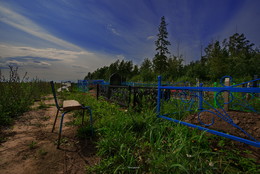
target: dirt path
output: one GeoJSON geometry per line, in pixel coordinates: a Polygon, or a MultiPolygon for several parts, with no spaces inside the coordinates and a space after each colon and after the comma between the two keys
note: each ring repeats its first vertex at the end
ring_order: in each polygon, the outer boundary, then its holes
{"type": "Polygon", "coordinates": [[[64,173],[77,174],[85,173],[85,167],[88,165],[93,165],[99,161],[99,158],[95,156],[95,150],[93,142],[89,139],[82,142],[78,141],[76,137],[76,127],[65,125],[71,121],[71,116],[67,115],[65,116],[63,129],[61,149],[56,149],[56,142],[58,135],[59,119],[58,121],[54,133],[51,133],[52,126],[56,111],[56,107],[54,105],[54,100],[48,95],[43,102],[50,107],[43,109],[37,109],[39,103],[33,106],[35,109],[26,113],[15,121],[15,123],[13,127],[2,132],[7,136],[7,141],[0,145],[0,173],[7,174],[26,174],[30,173],[39,174],[64,173]]]}

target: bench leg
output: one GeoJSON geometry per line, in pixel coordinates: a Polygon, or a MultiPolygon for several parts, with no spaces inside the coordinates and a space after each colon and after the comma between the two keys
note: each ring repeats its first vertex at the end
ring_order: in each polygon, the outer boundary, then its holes
{"type": "Polygon", "coordinates": [[[83,111],[82,116],[82,127],[84,122],[85,109],[81,109],[83,110],[82,113],[83,111]]]}
{"type": "Polygon", "coordinates": [[[52,130],[52,133],[54,131],[57,119],[59,113],[59,109],[57,109],[57,110],[54,122],[52,130]]]}
{"type": "Polygon", "coordinates": [[[70,111],[67,111],[63,113],[61,117],[60,126],[59,132],[57,145],[57,149],[59,149],[61,136],[62,130],[63,121],[65,114],[69,112],[70,111]]]}
{"type": "Polygon", "coordinates": [[[85,107],[89,112],[90,117],[90,121],[91,133],[92,137],[94,133],[93,128],[93,124],[92,111],[90,108],[91,107],[85,107]]]}
{"type": "Polygon", "coordinates": [[[92,112],[91,108],[88,106],[84,106],[83,104],[83,111],[82,124],[83,126],[83,120],[84,122],[83,118],[84,120],[83,116],[84,118],[84,110],[87,109],[89,113],[90,117],[90,125],[91,131],[91,135],[92,137],[94,133],[93,129],[93,125],[92,112]]]}

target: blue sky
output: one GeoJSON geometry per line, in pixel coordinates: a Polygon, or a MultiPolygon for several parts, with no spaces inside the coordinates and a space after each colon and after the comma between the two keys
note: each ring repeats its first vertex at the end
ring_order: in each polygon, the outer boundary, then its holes
{"type": "Polygon", "coordinates": [[[28,72],[30,78],[37,77],[46,80],[73,80],[82,79],[89,72],[91,72],[100,67],[108,65],[118,59],[131,60],[136,64],[140,64],[144,58],[148,58],[152,59],[156,52],[154,43],[160,22],[161,17],[165,15],[169,36],[169,40],[172,44],[169,48],[172,54],[177,55],[177,45],[179,45],[179,54],[182,54],[186,64],[193,60],[198,60],[201,53],[201,46],[205,47],[213,40],[222,40],[237,32],[244,33],[247,38],[259,47],[260,45],[260,37],[259,33],[260,29],[260,0],[23,0],[0,0],[0,66],[2,73],[8,74],[8,65],[19,66],[21,73],[28,72]]]}

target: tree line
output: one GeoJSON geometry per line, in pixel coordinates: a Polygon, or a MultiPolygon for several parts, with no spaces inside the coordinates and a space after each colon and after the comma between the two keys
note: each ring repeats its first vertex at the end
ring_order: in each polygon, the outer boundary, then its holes
{"type": "Polygon", "coordinates": [[[260,66],[260,53],[259,48],[255,47],[254,44],[247,40],[244,34],[235,33],[228,38],[221,41],[216,40],[211,42],[204,50],[204,54],[198,61],[193,61],[186,65],[184,65],[182,56],[175,56],[169,52],[168,48],[171,44],[168,40],[167,24],[163,15],[158,29],[157,40],[155,41],[156,49],[156,53],[153,59],[145,58],[140,66],[136,65],[135,66],[131,60],[118,60],[108,66],[106,66],[99,68],[93,72],[89,72],[85,78],[86,79],[100,79],[109,80],[109,77],[114,73],[118,73],[128,81],[151,82],[156,81],[157,75],[162,75],[164,80],[171,81],[177,81],[186,80],[193,81],[197,78],[204,81],[214,81],[219,79],[226,74],[239,79],[250,79],[257,74],[259,78],[260,66]]]}

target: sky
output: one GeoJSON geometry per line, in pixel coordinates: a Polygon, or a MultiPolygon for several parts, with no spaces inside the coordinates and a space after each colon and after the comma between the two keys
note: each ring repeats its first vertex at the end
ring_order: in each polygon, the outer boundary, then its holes
{"type": "Polygon", "coordinates": [[[200,59],[202,49],[215,40],[221,41],[237,32],[245,34],[246,38],[260,48],[260,0],[0,0],[0,68],[3,75],[8,78],[9,66],[17,66],[22,76],[26,71],[29,78],[36,78],[47,81],[51,80],[60,81],[70,80],[75,81],[82,79],[86,76],[88,72],[92,72],[98,68],[109,65],[117,60],[132,60],[134,64],[140,65],[145,58],[152,59],[156,53],[154,43],[157,37],[159,24],[162,16],[164,16],[167,24],[168,35],[168,39],[171,43],[169,49],[172,55],[182,55],[184,60],[184,64],[200,59]]]}

